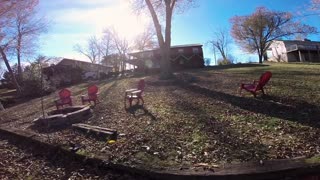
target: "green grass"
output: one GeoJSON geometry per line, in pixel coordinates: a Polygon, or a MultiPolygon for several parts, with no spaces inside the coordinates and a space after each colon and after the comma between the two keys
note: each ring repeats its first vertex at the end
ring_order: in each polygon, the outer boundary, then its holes
{"type": "Polygon", "coordinates": [[[319,155],[312,157],[308,159],[306,159],[306,163],[313,164],[318,163],[316,164],[320,163],[320,155],[319,155]]]}
{"type": "MultiPolygon", "coordinates": [[[[107,144],[68,129],[54,131],[49,134],[53,141],[62,144],[66,144],[70,141],[77,144],[83,145],[85,152],[105,157],[112,162],[160,168],[167,168],[200,163],[214,164],[257,160],[290,158],[302,156],[312,156],[320,153],[320,123],[319,119],[320,109],[320,84],[319,80],[320,70],[320,64],[297,64],[270,63],[262,65],[254,64],[248,64],[220,66],[186,71],[177,73],[175,79],[166,81],[159,81],[158,76],[146,76],[145,103],[144,107],[136,107],[125,111],[123,97],[125,90],[136,86],[139,78],[118,79],[99,82],[101,103],[94,108],[94,117],[84,123],[115,129],[120,133],[126,134],[113,144],[107,144]],[[241,82],[251,82],[259,77],[264,71],[271,71],[273,75],[267,87],[267,96],[255,98],[247,92],[243,97],[238,95],[238,89],[241,82]]],[[[40,115],[40,99],[36,99],[10,108],[0,114],[4,118],[3,125],[19,127],[38,132],[28,127],[34,118],[40,115]]],[[[70,87],[73,94],[74,104],[80,104],[80,95],[86,93],[87,83],[70,87]]],[[[53,101],[56,93],[44,98],[46,111],[54,109],[53,101]]],[[[46,138],[46,133],[38,133],[46,138]]]]}

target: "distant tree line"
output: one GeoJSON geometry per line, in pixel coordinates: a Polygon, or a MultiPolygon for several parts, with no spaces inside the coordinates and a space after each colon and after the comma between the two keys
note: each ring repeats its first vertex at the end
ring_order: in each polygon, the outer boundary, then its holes
{"type": "Polygon", "coordinates": [[[152,49],[157,47],[157,40],[155,37],[155,31],[153,27],[149,25],[143,32],[139,34],[135,37],[134,42],[129,42],[129,40],[119,34],[114,27],[109,27],[104,29],[102,38],[97,38],[95,35],[87,39],[87,44],[84,46],[77,44],[74,46],[74,50],[85,56],[93,63],[105,65],[112,66],[116,72],[120,71],[125,70],[125,66],[129,51],[136,50],[142,51],[148,49],[152,49]]]}

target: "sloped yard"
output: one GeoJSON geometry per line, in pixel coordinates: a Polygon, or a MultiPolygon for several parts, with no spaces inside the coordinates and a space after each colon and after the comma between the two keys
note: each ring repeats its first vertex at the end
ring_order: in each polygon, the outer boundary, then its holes
{"type": "MultiPolygon", "coordinates": [[[[78,153],[86,154],[90,156],[102,156],[107,160],[118,163],[149,168],[164,168],[198,166],[216,167],[226,163],[257,160],[291,158],[302,156],[312,156],[320,153],[320,85],[319,81],[320,65],[295,64],[242,65],[224,66],[176,73],[176,79],[161,82],[156,76],[146,76],[145,106],[136,106],[127,110],[124,109],[124,91],[135,86],[140,77],[134,78],[117,79],[99,82],[101,103],[94,107],[94,116],[83,123],[115,129],[121,134],[116,143],[110,144],[106,141],[99,141],[82,133],[69,128],[55,130],[46,128],[40,129],[29,128],[33,120],[41,115],[41,107],[40,98],[16,105],[0,113],[1,126],[16,127],[41,134],[48,142],[65,146],[76,144],[81,148],[78,153]],[[237,92],[240,82],[259,78],[260,74],[267,70],[271,71],[273,75],[268,90],[268,96],[255,98],[248,94],[240,98],[237,92]]],[[[69,88],[73,94],[74,104],[80,104],[80,95],[86,93],[87,84],[83,83],[69,88]]],[[[46,112],[54,109],[53,98],[54,100],[56,92],[43,98],[46,112]]]]}

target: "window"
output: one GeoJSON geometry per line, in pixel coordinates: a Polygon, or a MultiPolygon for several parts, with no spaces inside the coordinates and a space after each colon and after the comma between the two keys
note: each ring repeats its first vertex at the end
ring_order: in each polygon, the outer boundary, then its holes
{"type": "Polygon", "coordinates": [[[197,48],[192,48],[192,50],[194,54],[198,54],[199,53],[199,49],[197,48]]]}
{"type": "Polygon", "coordinates": [[[180,48],[182,49],[178,49],[178,53],[183,53],[184,51],[184,49],[180,48]]]}

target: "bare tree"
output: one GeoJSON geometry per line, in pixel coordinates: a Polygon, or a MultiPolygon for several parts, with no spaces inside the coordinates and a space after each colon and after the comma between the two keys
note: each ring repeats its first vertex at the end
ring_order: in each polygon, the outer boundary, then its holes
{"type": "Polygon", "coordinates": [[[208,42],[212,47],[213,51],[216,52],[216,50],[219,52],[223,59],[223,60],[227,60],[228,58],[228,54],[229,46],[231,42],[228,31],[225,29],[219,29],[214,32],[213,38],[212,40],[208,42]]]}
{"type": "Polygon", "coordinates": [[[103,36],[101,40],[101,44],[100,47],[102,56],[104,57],[108,56],[113,53],[115,48],[113,42],[113,38],[112,33],[109,29],[105,29],[103,33],[103,36]]]}
{"type": "Polygon", "coordinates": [[[320,0],[311,0],[311,9],[314,10],[319,11],[320,9],[320,0]]]}
{"type": "Polygon", "coordinates": [[[7,53],[14,48],[14,43],[17,39],[17,37],[12,34],[13,21],[15,18],[15,12],[19,11],[20,10],[33,10],[38,1],[34,0],[26,0],[29,2],[27,3],[20,3],[20,1],[16,0],[0,0],[0,5],[1,3],[0,10],[0,56],[1,58],[4,62],[8,71],[11,76],[16,89],[19,95],[20,93],[21,95],[21,88],[16,78],[10,65],[9,60],[7,53]]]}
{"type": "Polygon", "coordinates": [[[171,61],[170,57],[171,37],[171,27],[172,17],[175,9],[177,8],[182,11],[195,2],[195,0],[133,0],[133,4],[134,8],[138,13],[142,10],[148,9],[151,15],[154,25],[160,49],[161,55],[161,78],[166,79],[172,77],[171,61]],[[160,24],[163,17],[162,25],[160,24]],[[164,33],[162,28],[162,27],[164,27],[164,33]]]}
{"type": "MultiPolygon", "coordinates": [[[[22,69],[21,64],[22,56],[28,56],[32,55],[35,51],[36,46],[37,42],[36,43],[37,38],[41,33],[46,32],[48,26],[48,22],[43,18],[42,17],[38,17],[37,12],[34,10],[30,11],[30,9],[19,9],[14,12],[14,16],[13,23],[14,27],[12,32],[16,38],[15,39],[14,43],[15,49],[15,53],[17,58],[18,68],[18,76],[21,83],[22,81],[22,69]]],[[[18,4],[29,3],[31,2],[27,1],[22,1],[18,4]]],[[[32,3],[37,3],[37,1],[33,1],[32,3]]],[[[27,4],[23,5],[26,7],[29,5],[27,4]]]]}
{"type": "Polygon", "coordinates": [[[89,58],[89,60],[93,63],[97,63],[101,58],[101,53],[102,53],[100,44],[99,40],[96,36],[92,36],[88,39],[87,40],[87,44],[85,48],[82,47],[78,44],[77,43],[74,47],[74,50],[84,55],[89,58]]]}
{"type": "Polygon", "coordinates": [[[159,47],[158,44],[156,34],[156,32],[153,26],[152,25],[148,25],[147,27],[142,33],[137,35],[134,41],[134,48],[140,51],[143,51],[147,49],[151,49],[159,47]]]}
{"type": "Polygon", "coordinates": [[[305,34],[316,33],[316,28],[293,21],[292,15],[287,12],[281,12],[273,11],[269,10],[264,7],[258,7],[254,13],[250,15],[240,16],[236,16],[231,18],[232,28],[231,33],[233,37],[236,41],[242,48],[250,53],[257,52],[259,57],[259,63],[262,63],[262,59],[266,52],[269,47],[271,41],[281,38],[287,38],[293,36],[297,34],[305,34]]]}
{"type": "Polygon", "coordinates": [[[114,47],[114,49],[117,53],[120,61],[120,69],[121,71],[125,70],[125,66],[126,64],[125,62],[127,58],[126,57],[126,56],[128,52],[131,48],[127,39],[123,37],[121,37],[113,27],[111,27],[104,30],[107,31],[111,34],[112,39],[111,44],[112,42],[112,47],[114,47]]]}

